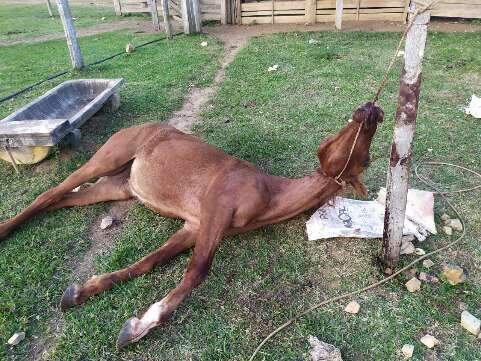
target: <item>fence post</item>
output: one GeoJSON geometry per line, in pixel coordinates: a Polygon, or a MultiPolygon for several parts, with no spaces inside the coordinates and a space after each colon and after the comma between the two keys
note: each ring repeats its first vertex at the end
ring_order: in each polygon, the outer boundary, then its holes
{"type": "Polygon", "coordinates": [[[113,0],[114,5],[114,9],[117,16],[121,16],[122,14],[120,0],[113,0]]]}
{"type": "Polygon", "coordinates": [[[182,16],[184,24],[184,33],[189,34],[193,33],[200,32],[201,28],[200,17],[200,9],[198,0],[182,0],[182,16]]]}
{"type": "MultiPolygon", "coordinates": [[[[388,267],[393,269],[399,261],[406,206],[409,170],[412,157],[412,144],[416,121],[421,81],[422,64],[427,34],[427,28],[430,18],[430,11],[425,11],[414,19],[413,25],[407,34],[405,45],[405,59],[400,81],[400,86],[390,158],[390,163],[387,178],[387,187],[383,240],[382,261],[388,267]]],[[[412,5],[410,9],[412,15],[416,6],[412,5]]]]}
{"type": "Polygon", "coordinates": [[[77,39],[76,33],[68,4],[68,0],[57,0],[57,4],[59,13],[67,40],[67,43],[73,67],[80,70],[83,66],[83,59],[77,39]]]}
{"type": "Polygon", "coordinates": [[[49,15],[51,17],[53,17],[54,16],[51,5],[50,0],[46,0],[46,4],[48,9],[49,15]]]}
{"type": "Polygon", "coordinates": [[[163,14],[165,31],[168,38],[172,38],[172,27],[170,19],[169,4],[169,0],[162,0],[162,12],[163,14]]]}
{"type": "Polygon", "coordinates": [[[317,0],[305,0],[305,22],[309,24],[313,24],[316,23],[316,14],[317,4],[317,0]]]}
{"type": "Polygon", "coordinates": [[[342,26],[343,7],[343,0],[336,0],[336,8],[335,23],[335,27],[339,30],[341,30],[342,26]]]}
{"type": "Polygon", "coordinates": [[[152,20],[154,31],[159,31],[160,29],[160,23],[158,13],[157,4],[157,0],[149,0],[150,7],[152,20]]]}

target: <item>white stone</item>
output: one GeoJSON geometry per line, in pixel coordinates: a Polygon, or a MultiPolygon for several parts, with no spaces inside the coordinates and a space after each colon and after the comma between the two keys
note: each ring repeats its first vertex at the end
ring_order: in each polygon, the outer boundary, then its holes
{"type": "Polygon", "coordinates": [[[453,233],[452,228],[449,226],[444,226],[443,229],[444,233],[448,235],[452,235],[453,233]]]}
{"type": "Polygon", "coordinates": [[[100,226],[101,229],[104,230],[112,226],[114,220],[113,219],[111,216],[107,216],[102,219],[100,226]]]}
{"type": "Polygon", "coordinates": [[[481,325],[481,321],[466,310],[461,313],[461,326],[471,333],[477,336],[480,332],[481,325]]]}
{"type": "Polygon", "coordinates": [[[433,336],[429,334],[427,334],[421,338],[420,341],[422,343],[427,347],[431,349],[432,348],[439,344],[439,340],[437,339],[433,336]]]}
{"type": "Polygon", "coordinates": [[[415,254],[419,256],[422,256],[426,254],[426,253],[423,249],[419,248],[416,248],[415,250],[415,254]]]}
{"type": "Polygon", "coordinates": [[[461,232],[463,230],[463,226],[460,220],[458,219],[450,219],[446,224],[454,230],[457,231],[461,232]]]}
{"type": "Polygon", "coordinates": [[[268,68],[268,72],[277,71],[278,67],[278,64],[274,64],[274,65],[268,68]]]}
{"type": "Polygon", "coordinates": [[[445,213],[446,214],[441,215],[441,217],[440,217],[442,221],[446,223],[450,218],[450,217],[449,215],[445,213]]]}
{"type": "Polygon", "coordinates": [[[410,344],[405,344],[404,346],[403,344],[402,350],[401,350],[403,354],[406,358],[411,358],[413,354],[414,350],[414,345],[410,344]]]}
{"type": "Polygon", "coordinates": [[[25,332],[18,332],[14,334],[13,334],[7,342],[9,343],[7,344],[14,346],[18,344],[24,339],[25,339],[25,332]]]}
{"type": "Polygon", "coordinates": [[[355,314],[359,313],[360,307],[359,303],[355,301],[351,301],[345,308],[344,311],[348,313],[355,314]]]}
{"type": "Polygon", "coordinates": [[[437,283],[439,282],[438,278],[430,275],[424,272],[420,272],[419,277],[420,280],[427,282],[433,283],[437,283]]]}
{"type": "Polygon", "coordinates": [[[311,38],[308,42],[310,44],[315,44],[319,43],[319,41],[311,38]]]}
{"type": "Polygon", "coordinates": [[[135,49],[134,45],[130,43],[129,42],[126,46],[125,50],[128,54],[132,53],[135,49]]]}
{"type": "Polygon", "coordinates": [[[432,260],[428,259],[427,259],[425,260],[424,260],[422,264],[423,266],[424,267],[429,269],[430,268],[434,265],[434,262],[432,260]]]}
{"type": "Polygon", "coordinates": [[[402,255],[407,254],[407,255],[412,254],[414,253],[416,249],[413,244],[412,242],[403,242],[401,246],[400,254],[402,255]]]}
{"type": "Polygon", "coordinates": [[[408,282],[407,281],[405,285],[407,289],[409,292],[413,292],[418,291],[421,287],[421,282],[415,277],[411,278],[408,282]]]}
{"type": "Polygon", "coordinates": [[[203,41],[202,43],[201,41],[201,46],[204,47],[206,47],[208,45],[207,41],[203,41]]]}
{"type": "Polygon", "coordinates": [[[316,337],[310,335],[308,340],[311,347],[310,353],[311,361],[342,361],[341,351],[333,345],[321,341],[316,337]]]}

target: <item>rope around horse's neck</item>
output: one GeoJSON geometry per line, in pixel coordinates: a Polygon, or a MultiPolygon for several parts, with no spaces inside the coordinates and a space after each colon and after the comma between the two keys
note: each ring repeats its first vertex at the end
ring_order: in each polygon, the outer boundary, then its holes
{"type": "Polygon", "coordinates": [[[255,357],[260,350],[271,338],[284,329],[305,315],[327,304],[359,294],[370,290],[390,281],[403,272],[411,268],[421,261],[456,245],[466,236],[466,225],[458,210],[453,205],[446,197],[447,194],[460,193],[470,191],[481,188],[481,184],[465,189],[450,191],[441,191],[438,187],[428,180],[428,178],[418,173],[418,169],[420,165],[429,165],[454,167],[471,173],[481,180],[481,174],[473,170],[455,164],[443,162],[424,162],[416,165],[414,169],[416,177],[423,183],[429,187],[435,190],[434,194],[439,194],[449,206],[460,220],[464,229],[458,238],[444,246],[428,253],[418,258],[389,276],[379,281],[357,290],[333,297],[314,305],[295,316],[277,328],[266,337],[259,345],[249,359],[249,361],[253,361],[255,357]]]}
{"type": "Polygon", "coordinates": [[[415,20],[417,16],[423,13],[428,10],[440,0],[432,0],[425,6],[419,9],[415,10],[411,17],[409,22],[404,31],[400,40],[393,56],[391,59],[376,93],[373,99],[373,103],[377,102],[381,93],[384,88],[390,72],[396,60],[404,40],[407,34],[413,25],[415,20]]]}
{"type": "Polygon", "coordinates": [[[364,121],[359,124],[359,126],[356,135],[352,144],[349,155],[345,164],[343,168],[340,172],[334,179],[335,182],[342,187],[344,187],[345,183],[341,178],[340,182],[339,180],[343,173],[346,169],[350,161],[356,144],[361,130],[364,123],[364,121]]]}

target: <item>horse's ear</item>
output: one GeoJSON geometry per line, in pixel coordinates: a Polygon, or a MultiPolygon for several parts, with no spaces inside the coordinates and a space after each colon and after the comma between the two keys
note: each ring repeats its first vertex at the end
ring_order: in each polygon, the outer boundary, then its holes
{"type": "Polygon", "coordinates": [[[367,197],[368,193],[366,186],[357,178],[359,177],[352,177],[348,182],[353,188],[358,195],[365,198],[367,197]]]}

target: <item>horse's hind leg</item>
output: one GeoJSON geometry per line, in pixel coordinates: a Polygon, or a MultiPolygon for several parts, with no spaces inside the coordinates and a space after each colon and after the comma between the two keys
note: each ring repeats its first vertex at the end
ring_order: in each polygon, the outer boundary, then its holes
{"type": "Polygon", "coordinates": [[[87,163],[73,173],[57,186],[43,193],[35,199],[35,201],[16,216],[6,221],[0,223],[0,239],[4,238],[14,229],[26,220],[39,213],[61,200],[64,196],[75,188],[92,179],[121,171],[135,156],[138,147],[142,144],[146,137],[152,133],[151,125],[147,126],[141,126],[125,129],[118,132],[111,137],[87,163]]]}
{"type": "Polygon", "coordinates": [[[46,209],[48,211],[67,207],[88,205],[102,202],[126,200],[133,198],[128,181],[130,173],[130,168],[119,174],[112,176],[107,176],[100,178],[98,182],[84,189],[82,189],[77,192],[70,192],[65,195],[57,202],[53,204],[46,209]]]}

